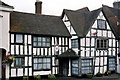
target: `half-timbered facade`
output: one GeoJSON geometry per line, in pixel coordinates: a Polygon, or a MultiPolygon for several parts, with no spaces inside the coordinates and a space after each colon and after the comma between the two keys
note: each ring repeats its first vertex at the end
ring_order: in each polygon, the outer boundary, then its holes
{"type": "MultiPolygon", "coordinates": [[[[119,68],[120,64],[120,60],[118,55],[119,51],[119,34],[120,36],[119,28],[119,24],[120,22],[118,12],[119,14],[120,10],[103,5],[103,7],[99,9],[91,11],[87,8],[88,7],[82,9],[76,10],[63,10],[62,17],[62,19],[58,16],[42,15],[41,12],[42,2],[38,0],[35,4],[36,8],[36,14],[12,11],[13,7],[9,6],[12,12],[6,13],[6,9],[3,13],[5,14],[0,14],[0,25],[4,25],[5,26],[0,27],[2,31],[0,33],[0,40],[3,39],[0,42],[0,52],[4,53],[4,55],[9,54],[14,56],[15,58],[14,62],[10,65],[6,65],[6,74],[4,70],[5,75],[1,75],[3,71],[0,70],[0,79],[3,76],[7,78],[20,77],[26,76],[43,75],[53,74],[63,76],[80,76],[87,73],[93,73],[94,75],[99,72],[104,73],[108,70],[120,73],[119,68]],[[6,24],[2,22],[2,20],[9,22],[6,24]],[[1,45],[4,44],[4,46],[1,45]],[[7,17],[6,19],[4,18],[7,17]]],[[[0,60],[2,55],[0,53],[0,60]]],[[[0,69],[2,68],[0,65],[0,69]]],[[[1,61],[0,64],[2,64],[1,61]]]]}
{"type": "Polygon", "coordinates": [[[15,56],[15,61],[10,67],[10,71],[9,73],[10,77],[30,76],[39,75],[58,74],[59,70],[58,67],[59,67],[58,63],[59,63],[57,58],[55,57],[58,55],[64,52],[68,49],[69,49],[69,37],[71,37],[71,36],[68,31],[64,24],[60,18],[56,16],[49,16],[45,15],[33,14],[17,12],[12,12],[11,14],[11,18],[10,35],[10,54],[15,56]],[[59,46],[59,50],[58,48],[59,46]]]}
{"type": "Polygon", "coordinates": [[[109,70],[113,72],[117,72],[117,62],[118,46],[118,42],[117,37],[115,34],[115,30],[113,30],[113,28],[117,29],[111,25],[110,21],[108,20],[108,16],[110,20],[110,14],[109,16],[107,10],[111,10],[111,8],[106,6],[104,6],[101,8],[93,11],[89,11],[89,10],[87,7],[79,10],[74,11],[72,10],[63,10],[62,19],[64,22],[69,31],[72,36],[71,41],[71,48],[76,52],[79,57],[73,60],[72,61],[71,72],[72,70],[71,74],[76,76],[80,76],[87,73],[91,73],[95,74],[99,72],[101,73],[105,73],[105,71],[109,70]]]}

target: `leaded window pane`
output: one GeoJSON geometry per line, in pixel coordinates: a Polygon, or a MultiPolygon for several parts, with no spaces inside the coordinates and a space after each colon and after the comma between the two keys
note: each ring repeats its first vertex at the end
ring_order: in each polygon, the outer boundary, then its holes
{"type": "Polygon", "coordinates": [[[97,39],[96,43],[97,41],[96,46],[96,48],[99,49],[107,49],[108,47],[107,38],[106,40],[98,39],[97,39]]]}
{"type": "Polygon", "coordinates": [[[23,35],[19,34],[16,34],[16,43],[23,43],[23,35]]]}
{"type": "Polygon", "coordinates": [[[33,46],[36,47],[50,47],[50,38],[48,37],[34,37],[33,40],[33,46]]]}
{"type": "Polygon", "coordinates": [[[35,37],[34,36],[33,41],[37,41],[37,37],[35,37]]]}
{"type": "Polygon", "coordinates": [[[37,65],[37,69],[36,70],[48,69],[52,68],[50,67],[51,63],[51,59],[49,58],[34,58],[34,65],[37,65]]]}
{"type": "Polygon", "coordinates": [[[16,58],[15,61],[15,66],[20,67],[22,67],[24,64],[24,58],[16,58]]]}
{"type": "Polygon", "coordinates": [[[104,20],[99,19],[98,21],[97,19],[98,23],[98,28],[101,29],[106,29],[106,21],[104,20]]]}
{"type": "Polygon", "coordinates": [[[36,71],[37,67],[37,64],[34,64],[34,68],[36,71]]]}

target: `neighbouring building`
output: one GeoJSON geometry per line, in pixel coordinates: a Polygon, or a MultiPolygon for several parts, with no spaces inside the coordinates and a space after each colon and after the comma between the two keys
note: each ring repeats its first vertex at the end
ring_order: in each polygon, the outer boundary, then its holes
{"type": "Polygon", "coordinates": [[[2,6],[0,6],[1,10],[0,17],[0,52],[1,52],[0,57],[1,61],[3,60],[5,55],[9,54],[14,56],[15,57],[15,61],[10,65],[5,68],[2,67],[2,62],[1,62],[0,63],[0,78],[19,78],[25,76],[31,76],[38,75],[45,76],[43,75],[53,74],[63,76],[80,76],[87,73],[92,73],[95,75],[99,72],[104,73],[109,70],[113,72],[114,73],[120,73],[120,60],[119,56],[120,38],[120,31],[119,33],[120,27],[120,19],[119,12],[120,14],[119,5],[118,7],[119,2],[115,2],[113,7],[114,8],[103,5],[101,8],[91,11],[86,7],[78,10],[70,10],[64,9],[62,15],[62,16],[43,15],[42,12],[42,2],[38,0],[35,3],[35,14],[32,13],[28,13],[13,11],[13,7],[6,4],[2,2],[2,6]]]}
{"type": "Polygon", "coordinates": [[[71,74],[75,76],[80,76],[87,73],[91,73],[95,74],[99,72],[104,73],[109,70],[110,71],[118,73],[120,73],[120,56],[118,56],[119,52],[120,42],[119,44],[120,35],[120,31],[119,33],[120,27],[120,14],[119,16],[120,10],[120,6],[117,4],[120,4],[120,2],[115,2],[113,7],[114,8],[103,5],[102,8],[96,9],[98,10],[88,11],[90,10],[86,7],[78,10],[70,10],[64,9],[62,15],[62,19],[69,31],[72,36],[71,41],[71,48],[76,52],[79,57],[80,58],[73,59],[71,65],[72,63],[71,70],[71,74]]]}
{"type": "Polygon", "coordinates": [[[12,7],[14,6],[11,6],[1,1],[0,2],[0,79],[3,78],[5,78],[5,76],[8,77],[9,75],[5,74],[9,72],[9,71],[8,67],[4,68],[2,65],[3,58],[9,51],[9,38],[10,24],[10,12],[12,12],[14,8],[12,7]]]}

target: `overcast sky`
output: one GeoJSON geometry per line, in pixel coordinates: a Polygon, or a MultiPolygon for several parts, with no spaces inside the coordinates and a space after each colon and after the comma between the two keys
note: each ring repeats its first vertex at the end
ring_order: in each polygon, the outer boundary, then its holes
{"type": "MultiPolygon", "coordinates": [[[[63,9],[67,9],[76,10],[84,7],[88,7],[91,11],[92,10],[102,7],[102,4],[107,5],[111,7],[113,6],[113,2],[117,0],[39,0],[43,2],[42,5],[43,6],[42,9],[42,14],[51,15],[55,15],[60,16],[62,13],[63,9]]],[[[37,0],[1,0],[4,2],[12,6],[14,6],[15,9],[13,10],[17,11],[30,13],[34,13],[35,11],[35,1],[37,0]]]]}

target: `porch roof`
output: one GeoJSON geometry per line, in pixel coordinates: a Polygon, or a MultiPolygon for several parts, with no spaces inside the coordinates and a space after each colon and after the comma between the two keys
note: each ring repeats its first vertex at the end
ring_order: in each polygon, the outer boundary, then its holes
{"type": "Polygon", "coordinates": [[[59,55],[58,54],[58,58],[78,58],[79,57],[74,50],[70,49],[68,49],[68,50],[59,55]]]}

